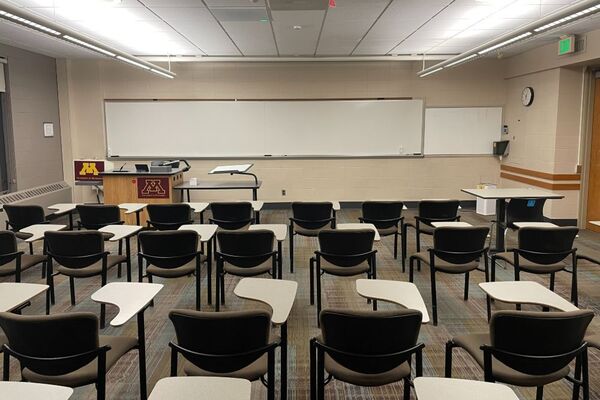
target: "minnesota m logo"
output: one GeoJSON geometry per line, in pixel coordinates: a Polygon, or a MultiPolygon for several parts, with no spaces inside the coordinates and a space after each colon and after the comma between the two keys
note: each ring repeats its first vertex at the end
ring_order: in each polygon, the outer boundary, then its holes
{"type": "Polygon", "coordinates": [[[163,187],[160,179],[146,179],[144,186],[141,191],[141,194],[145,196],[161,196],[166,194],[166,190],[163,187]]]}
{"type": "Polygon", "coordinates": [[[79,171],[79,175],[81,176],[85,176],[90,174],[95,176],[99,175],[99,172],[96,166],[96,162],[84,162],[83,161],[81,170],[79,171]]]}

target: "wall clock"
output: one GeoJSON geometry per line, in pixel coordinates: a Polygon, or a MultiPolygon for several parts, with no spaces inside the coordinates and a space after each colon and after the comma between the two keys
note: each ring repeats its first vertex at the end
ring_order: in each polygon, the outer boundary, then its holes
{"type": "Polygon", "coordinates": [[[534,91],[532,87],[525,87],[522,92],[521,97],[521,99],[523,106],[529,106],[533,103],[534,97],[534,91]]]}

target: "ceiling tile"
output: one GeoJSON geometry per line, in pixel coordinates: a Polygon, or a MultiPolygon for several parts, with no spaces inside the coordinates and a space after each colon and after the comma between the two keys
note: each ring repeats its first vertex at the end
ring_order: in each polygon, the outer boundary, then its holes
{"type": "Polygon", "coordinates": [[[314,55],[316,49],[317,41],[325,13],[325,11],[273,11],[272,14],[273,21],[272,22],[280,55],[297,56],[301,56],[314,55]],[[302,28],[295,31],[294,26],[299,26],[302,28]]]}

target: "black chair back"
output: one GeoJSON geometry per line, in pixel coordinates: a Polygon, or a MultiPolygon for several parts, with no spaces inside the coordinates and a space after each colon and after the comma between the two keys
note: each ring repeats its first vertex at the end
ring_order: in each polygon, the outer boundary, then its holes
{"type": "Polygon", "coordinates": [[[56,376],[72,372],[84,366],[96,358],[99,346],[98,325],[98,318],[93,313],[85,312],[73,312],[61,314],[28,316],[5,312],[1,312],[0,317],[0,326],[8,338],[8,346],[19,360],[21,368],[26,368],[37,374],[56,376]]]}
{"type": "Polygon", "coordinates": [[[436,256],[445,261],[455,264],[465,264],[474,261],[480,257],[485,248],[486,239],[489,232],[489,227],[441,227],[435,229],[433,233],[434,252],[436,256]]]}
{"type": "Polygon", "coordinates": [[[114,225],[123,224],[123,222],[120,218],[120,210],[118,206],[114,205],[92,204],[87,204],[83,205],[77,205],[76,208],[80,217],[81,224],[84,228],[97,230],[108,225],[114,225]]]}
{"type": "Polygon", "coordinates": [[[46,221],[44,209],[40,206],[36,205],[20,205],[4,204],[3,209],[6,213],[9,224],[13,231],[18,231],[31,225],[44,223],[46,221]]]}
{"type": "Polygon", "coordinates": [[[574,241],[578,233],[578,228],[574,227],[556,227],[544,228],[529,227],[519,229],[518,233],[519,249],[519,254],[528,260],[535,263],[548,265],[560,262],[570,255],[573,250],[574,241]]]}
{"type": "Polygon", "coordinates": [[[177,309],[170,312],[169,316],[174,326],[179,347],[186,350],[181,352],[185,358],[193,364],[207,371],[215,373],[225,373],[238,370],[252,363],[265,353],[264,349],[269,343],[271,324],[271,313],[262,310],[220,312],[203,312],[177,309]]]}
{"type": "Polygon", "coordinates": [[[173,204],[150,204],[146,207],[149,217],[149,223],[157,229],[160,230],[175,230],[185,224],[191,224],[193,223],[191,207],[187,204],[179,203],[173,204]]]}
{"type": "Polygon", "coordinates": [[[148,263],[160,268],[170,269],[177,268],[186,264],[193,260],[196,256],[198,245],[198,235],[195,231],[183,230],[176,230],[174,231],[148,231],[140,232],[138,236],[142,256],[146,259],[148,263]]]}
{"type": "Polygon", "coordinates": [[[533,375],[540,375],[553,373],[567,366],[574,358],[584,342],[584,337],[588,326],[594,316],[594,312],[587,310],[581,310],[569,312],[528,312],[512,311],[499,311],[493,314],[490,324],[490,334],[492,354],[497,360],[522,373],[533,375]]]}
{"type": "Polygon", "coordinates": [[[255,267],[270,259],[274,253],[273,247],[275,241],[275,237],[273,232],[269,230],[255,230],[253,231],[223,231],[217,232],[217,238],[219,246],[218,255],[222,257],[224,261],[239,267],[255,267]]]}
{"type": "Polygon", "coordinates": [[[320,229],[327,225],[332,223],[333,219],[332,218],[333,204],[330,202],[292,202],[293,222],[305,229],[320,229]]]}
{"type": "Polygon", "coordinates": [[[374,253],[373,246],[375,231],[371,229],[335,230],[326,229],[318,233],[319,246],[320,250],[318,253],[327,261],[337,266],[348,267],[355,266],[371,258],[374,253]]]}
{"type": "Polygon", "coordinates": [[[17,243],[17,239],[13,231],[0,231],[0,266],[14,260],[15,256],[18,251],[17,243]]]}
{"type": "Polygon", "coordinates": [[[388,371],[402,364],[410,358],[410,354],[401,354],[405,351],[414,348],[417,344],[422,318],[421,311],[407,309],[388,311],[360,311],[325,309],[320,314],[320,323],[323,343],[328,347],[327,353],[337,362],[343,366],[359,373],[376,374],[388,371]]]}
{"type": "Polygon", "coordinates": [[[55,232],[45,232],[45,239],[49,255],[60,264],[68,268],[83,268],[89,266],[103,258],[104,252],[104,239],[101,232],[95,231],[55,231],[55,232]]]}
{"type": "Polygon", "coordinates": [[[401,217],[403,206],[403,202],[397,201],[367,201],[362,204],[362,218],[365,222],[374,224],[379,229],[383,229],[390,228],[397,225],[401,217]]]}
{"type": "Polygon", "coordinates": [[[514,224],[514,222],[544,222],[543,210],[546,200],[547,199],[511,199],[506,206],[506,221],[507,227],[514,229],[518,229],[514,224]]]}
{"type": "Polygon", "coordinates": [[[210,204],[212,215],[211,222],[217,224],[220,228],[228,230],[236,230],[245,227],[253,221],[252,214],[252,204],[249,202],[214,202],[210,204]]]}
{"type": "Polygon", "coordinates": [[[419,202],[418,209],[418,216],[421,221],[427,224],[429,224],[434,221],[448,221],[455,220],[458,216],[459,200],[423,200],[419,202]]]}

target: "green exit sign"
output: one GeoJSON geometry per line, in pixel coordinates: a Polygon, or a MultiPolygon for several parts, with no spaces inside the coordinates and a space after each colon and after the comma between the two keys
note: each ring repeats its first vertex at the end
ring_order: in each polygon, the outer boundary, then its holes
{"type": "Polygon", "coordinates": [[[573,53],[575,52],[575,36],[568,36],[563,38],[562,37],[559,41],[558,50],[558,55],[563,55],[573,53]]]}

